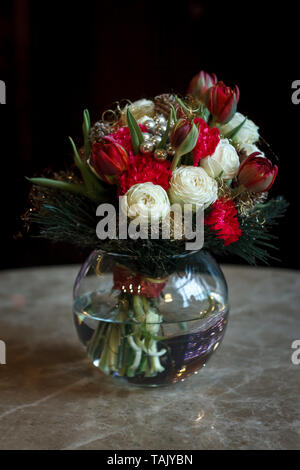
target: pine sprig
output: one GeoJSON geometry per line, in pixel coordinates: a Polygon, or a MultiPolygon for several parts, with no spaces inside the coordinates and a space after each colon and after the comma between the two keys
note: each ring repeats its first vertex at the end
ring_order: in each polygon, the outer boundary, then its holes
{"type": "MultiPolygon", "coordinates": [[[[131,268],[136,258],[136,270],[152,276],[161,275],[171,269],[172,259],[176,255],[188,253],[185,248],[185,240],[151,239],[141,239],[133,240],[129,237],[124,244],[124,240],[112,239],[99,240],[96,233],[96,225],[99,220],[96,215],[97,204],[83,195],[47,188],[42,195],[39,211],[33,212],[30,218],[31,222],[38,225],[40,229],[39,236],[57,242],[65,242],[93,250],[98,249],[121,256],[130,255],[131,268]]],[[[275,259],[269,251],[277,248],[274,243],[276,236],[270,232],[270,228],[276,224],[279,218],[283,217],[288,206],[287,201],[280,196],[265,203],[256,205],[246,217],[239,217],[239,222],[242,234],[238,241],[225,247],[223,240],[217,237],[217,232],[212,230],[209,226],[205,225],[204,232],[204,248],[215,255],[235,255],[240,257],[251,264],[256,264],[257,260],[268,264],[268,260],[275,259]]]]}
{"type": "Polygon", "coordinates": [[[30,218],[31,223],[39,226],[39,237],[50,239],[55,242],[65,242],[83,247],[91,247],[97,240],[95,231],[96,211],[97,205],[83,195],[73,194],[62,191],[52,191],[50,190],[44,193],[40,209],[38,212],[33,212],[30,218]]]}
{"type": "Polygon", "coordinates": [[[263,204],[257,204],[252,210],[247,217],[239,217],[239,222],[242,234],[239,240],[225,247],[222,240],[217,238],[217,233],[206,227],[205,232],[205,247],[216,255],[233,255],[241,257],[248,263],[254,265],[259,261],[267,264],[272,259],[276,260],[278,259],[270,254],[270,250],[275,250],[279,249],[272,243],[278,238],[273,234],[269,232],[271,228],[278,223],[278,219],[284,216],[289,204],[283,197],[276,197],[263,204]]]}
{"type": "Polygon", "coordinates": [[[121,257],[125,255],[130,256],[129,260],[132,268],[135,258],[136,260],[136,271],[142,272],[150,276],[163,276],[167,268],[170,269],[171,257],[177,254],[181,254],[185,252],[185,240],[175,240],[173,241],[161,239],[156,240],[150,239],[140,239],[134,240],[130,238],[126,240],[110,239],[101,240],[97,237],[96,230],[96,226],[100,219],[96,215],[97,204],[93,202],[83,195],[75,194],[63,191],[53,190],[50,188],[41,193],[40,207],[38,211],[33,211],[28,222],[39,227],[39,237],[48,239],[54,242],[66,242],[84,248],[88,248],[91,250],[100,249],[106,252],[118,255],[122,258],[122,263],[126,265],[126,260],[121,257]]]}

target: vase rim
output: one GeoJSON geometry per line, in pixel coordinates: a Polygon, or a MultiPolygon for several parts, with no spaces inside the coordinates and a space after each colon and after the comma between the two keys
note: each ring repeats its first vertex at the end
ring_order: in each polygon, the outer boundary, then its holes
{"type": "MultiPolygon", "coordinates": [[[[93,253],[98,253],[103,255],[121,258],[126,259],[140,259],[141,255],[125,253],[114,252],[112,251],[107,251],[100,248],[96,248],[98,249],[93,250],[93,253]]],[[[199,249],[201,250],[191,250],[167,256],[167,258],[172,259],[182,259],[193,255],[202,253],[203,254],[208,255],[212,257],[211,253],[206,249],[204,248],[199,249]]]]}

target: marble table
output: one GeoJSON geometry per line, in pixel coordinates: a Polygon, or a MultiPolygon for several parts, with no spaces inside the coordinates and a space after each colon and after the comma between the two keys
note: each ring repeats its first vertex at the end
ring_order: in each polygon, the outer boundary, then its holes
{"type": "Polygon", "coordinates": [[[300,338],[300,272],[276,269],[224,266],[224,272],[228,281],[231,301],[231,314],[224,341],[204,369],[184,382],[161,389],[145,389],[115,386],[89,363],[77,339],[71,316],[72,287],[78,266],[38,268],[0,272],[0,339],[6,343],[6,364],[0,364],[0,449],[50,449],[163,450],[224,449],[300,449],[300,366],[292,362],[292,342],[300,338]]]}

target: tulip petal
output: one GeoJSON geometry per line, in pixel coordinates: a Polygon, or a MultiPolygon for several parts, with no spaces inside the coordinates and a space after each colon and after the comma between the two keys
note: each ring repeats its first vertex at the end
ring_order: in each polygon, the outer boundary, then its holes
{"type": "Polygon", "coordinates": [[[277,165],[274,165],[273,177],[271,183],[269,185],[265,190],[265,191],[269,191],[269,190],[272,186],[278,173],[278,169],[277,165]]]}

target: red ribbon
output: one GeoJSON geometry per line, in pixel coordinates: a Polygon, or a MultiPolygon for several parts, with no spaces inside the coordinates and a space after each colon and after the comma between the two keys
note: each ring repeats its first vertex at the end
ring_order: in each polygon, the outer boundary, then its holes
{"type": "Polygon", "coordinates": [[[114,276],[114,289],[119,290],[122,292],[127,293],[134,295],[140,295],[144,296],[148,298],[154,298],[159,297],[167,282],[167,278],[153,278],[142,276],[129,270],[129,269],[124,266],[117,263],[114,268],[113,272],[114,276]]]}

